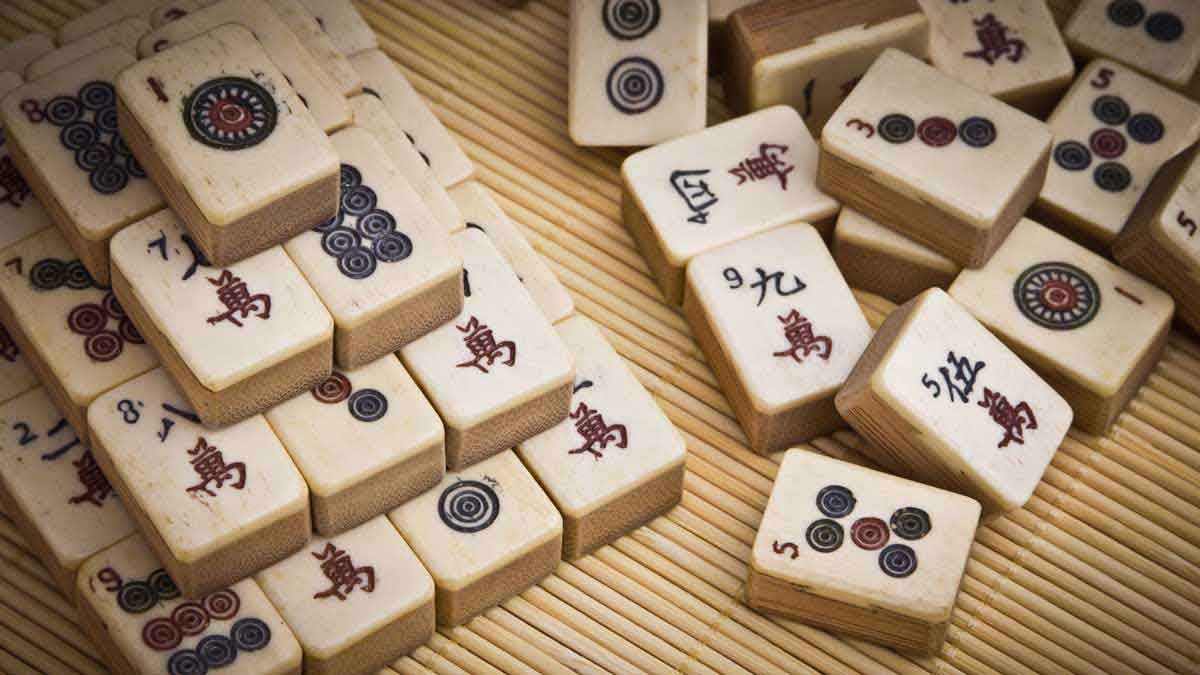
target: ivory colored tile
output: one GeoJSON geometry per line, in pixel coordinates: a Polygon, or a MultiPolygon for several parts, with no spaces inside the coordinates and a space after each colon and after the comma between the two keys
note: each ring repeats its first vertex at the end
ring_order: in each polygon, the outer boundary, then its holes
{"type": "Polygon", "coordinates": [[[863,451],[878,463],[924,483],[969,495],[980,501],[988,511],[1010,511],[1026,504],[1071,425],[1071,407],[1054,389],[941,289],[929,289],[889,315],[835,400],[840,414],[872,444],[863,451]]]}
{"type": "Polygon", "coordinates": [[[411,138],[392,117],[378,97],[368,94],[353,97],[350,102],[355,115],[355,125],[365,129],[373,135],[410,185],[417,191],[425,205],[450,234],[461,231],[465,226],[461,213],[432,170],[427,156],[417,150],[411,138]]]}
{"type": "Polygon", "coordinates": [[[300,0],[306,6],[343,54],[350,56],[362,51],[378,49],[378,41],[374,32],[361,16],[350,0],[300,0]]]}
{"type": "Polygon", "coordinates": [[[195,599],[185,598],[158,561],[145,538],[133,536],[89,559],[80,570],[77,585],[81,624],[115,672],[135,673],[165,672],[172,673],[218,672],[224,675],[300,675],[303,654],[295,636],[255,581],[250,578],[195,599]]]}
{"type": "Polygon", "coordinates": [[[980,504],[969,498],[800,449],[792,449],[784,456],[752,549],[746,601],[754,608],[912,652],[936,655],[944,641],[980,515],[980,504]]]}
{"type": "Polygon", "coordinates": [[[4,251],[0,256],[0,320],[8,329],[20,352],[46,388],[51,398],[74,428],[86,428],[86,407],[100,394],[154,367],[158,360],[109,288],[98,286],[75,256],[57,228],[48,228],[4,251]]]}
{"type": "Polygon", "coordinates": [[[1120,232],[1155,175],[1166,162],[1200,139],[1200,105],[1167,87],[1109,60],[1095,60],[1087,66],[1047,121],[1056,137],[1049,172],[1036,204],[1038,218],[1075,239],[1091,247],[1106,248],[1120,232]]]}
{"type": "Polygon", "coordinates": [[[932,287],[947,288],[961,269],[958,264],[924,245],[904,236],[849,208],[845,208],[840,212],[833,236],[832,252],[839,269],[851,287],[877,294],[899,304],[906,302],[925,290],[932,287]]]}
{"type": "Polygon", "coordinates": [[[133,533],[135,526],[87,447],[55,407],[44,389],[39,387],[0,406],[0,500],[7,514],[28,538],[34,551],[49,570],[60,590],[69,598],[74,595],[76,571],[85,559],[133,533]]]}
{"type": "Polygon", "coordinates": [[[350,64],[346,55],[342,53],[323,29],[321,25],[300,0],[268,0],[269,5],[283,20],[310,53],[321,68],[338,86],[343,95],[349,97],[362,93],[363,83],[359,75],[350,64]]]}
{"type": "Polygon", "coordinates": [[[451,189],[450,193],[461,212],[468,227],[481,230],[486,233],[509,263],[546,318],[552,323],[556,323],[573,313],[574,305],[569,293],[497,203],[488,189],[472,179],[451,189]]]}
{"type": "Polygon", "coordinates": [[[871,329],[818,232],[810,225],[797,222],[700,255],[689,265],[683,310],[749,440],[750,447],[761,453],[775,452],[844,426],[834,407],[834,397],[871,339],[871,329]]]}
{"type": "Polygon", "coordinates": [[[94,455],[169,573],[189,598],[232,584],[296,552],[308,541],[311,531],[308,490],[302,476],[266,420],[260,415],[219,430],[204,428],[163,369],[156,369],[99,397],[88,410],[88,425],[94,455]]]}
{"type": "Polygon", "coordinates": [[[817,223],[834,218],[839,203],[815,187],[819,149],[797,111],[785,106],[776,106],[719,124],[706,130],[635,153],[622,164],[622,214],[625,225],[630,230],[667,300],[678,305],[683,299],[684,269],[691,258],[738,240],[796,220],[817,223]]]}
{"type": "Polygon", "coordinates": [[[132,57],[136,57],[138,40],[151,29],[145,20],[138,18],[129,18],[118,22],[73,42],[64,45],[32,61],[24,70],[25,78],[31,82],[62,67],[109,47],[117,47],[132,57]]]}
{"type": "Polygon", "coordinates": [[[356,368],[395,351],[456,317],[463,307],[462,266],[441,224],[437,222],[373,136],[363,129],[353,128],[335,134],[331,140],[341,160],[341,200],[337,216],[285,243],[284,249],[332,315],[335,326],[335,362],[342,368],[356,368]]]}
{"type": "Polygon", "coordinates": [[[0,101],[0,123],[5,129],[10,157],[54,222],[58,225],[89,272],[98,282],[108,284],[109,268],[108,241],[118,230],[164,207],[163,198],[127,145],[124,133],[118,131],[117,98],[113,85],[116,75],[136,61],[132,55],[118,47],[109,47],[55,71],[53,75],[25,84],[0,101]]]}
{"type": "MultiPolygon", "coordinates": [[[[123,128],[135,152],[165,191],[170,205],[181,216],[202,251],[217,265],[228,265],[280,243],[333,217],[337,209],[339,160],[332,145],[289,84],[289,76],[274,67],[273,61],[246,28],[229,24],[142,61],[123,72],[117,80],[123,128]],[[220,111],[220,122],[214,122],[213,111],[220,111]]],[[[240,14],[233,6],[223,3],[166,25],[165,30],[181,25],[191,29],[240,14]]],[[[261,18],[270,10],[262,8],[261,18]]]]}
{"type": "Polygon", "coordinates": [[[1074,76],[1075,66],[1046,0],[1009,0],[999,3],[955,3],[944,0],[918,0],[930,21],[929,57],[934,67],[960,81],[1034,115],[1043,116],[1051,110],[1074,76]]]}
{"type": "Polygon", "coordinates": [[[1151,372],[1164,348],[1175,306],[1169,294],[1031,220],[1023,219],[988,265],[980,270],[963,270],[948,292],[1060,393],[1073,408],[1076,425],[1090,433],[1103,434],[1151,372]]]}
{"type": "Polygon", "coordinates": [[[16,73],[23,73],[28,64],[45,54],[55,50],[55,43],[48,35],[38,32],[31,32],[18,39],[0,47],[0,71],[10,71],[16,73]]]}
{"type": "MultiPolygon", "coordinates": [[[[7,136],[4,130],[0,126],[0,252],[23,239],[49,227],[53,224],[44,209],[34,196],[30,187],[9,155],[7,136]]],[[[13,72],[0,72],[0,98],[21,86],[23,80],[13,72]]]]}
{"type": "Polygon", "coordinates": [[[569,13],[568,128],[572,141],[582,146],[648,146],[702,130],[706,126],[708,29],[707,8],[703,2],[642,2],[638,0],[571,0],[569,13]]]}
{"type": "Polygon", "coordinates": [[[435,628],[434,580],[386,516],[379,516],[334,538],[315,537],[304,549],[256,575],[255,579],[295,634],[305,654],[305,674],[312,675],[373,672],[393,662],[429,640],[435,628]]]}
{"type": "MultiPolygon", "coordinates": [[[[231,39],[230,51],[244,49],[247,42],[259,45],[285,78],[287,87],[276,79],[274,86],[280,91],[294,89],[299,101],[283,101],[286,106],[307,108],[319,128],[330,133],[353,123],[353,116],[341,86],[325,70],[267,0],[222,0],[163,25],[143,37],[139,46],[139,54],[145,58],[192,40],[225,24],[238,24],[254,34],[250,38],[240,35],[231,39]]],[[[236,68],[226,60],[217,59],[220,64],[202,63],[189,67],[178,65],[185,75],[202,70],[210,76],[223,68],[235,72],[246,73],[251,67],[262,70],[258,57],[248,58],[244,51],[237,55],[247,61],[236,68]]],[[[194,53],[185,53],[176,60],[175,64],[187,64],[190,60],[204,57],[194,53]]],[[[272,87],[259,81],[271,93],[272,87]]],[[[190,89],[183,93],[191,97],[190,89]]],[[[263,96],[268,92],[256,92],[263,96]]]]}
{"type": "Polygon", "coordinates": [[[93,10],[80,15],[68,21],[58,28],[57,44],[65,45],[87,37],[92,34],[125,19],[136,18],[147,20],[151,13],[163,0],[108,0],[93,10]]]}
{"type": "Polygon", "coordinates": [[[1200,65],[1200,40],[1196,37],[1200,29],[1200,5],[1191,0],[1082,0],[1063,29],[1063,34],[1071,48],[1083,60],[1105,57],[1124,63],[1175,88],[1183,88],[1195,76],[1200,65]]]}
{"type": "Polygon", "coordinates": [[[510,449],[468,468],[446,476],[440,485],[388,514],[433,577],[436,587],[437,624],[453,627],[521,592],[551,573],[560,561],[563,527],[562,519],[550,499],[510,449]]]}
{"type": "Polygon", "coordinates": [[[474,171],[472,162],[389,57],[379,49],[371,49],[353,54],[350,59],[352,65],[360,74],[364,82],[364,92],[379,99],[393,118],[404,130],[410,141],[424,157],[441,184],[447,188],[471,177],[474,171]]]}
{"type": "Polygon", "coordinates": [[[266,417],[301,472],[310,489],[315,530],[325,536],[334,536],[400,505],[436,485],[445,474],[444,426],[434,409],[395,355],[389,354],[374,362],[352,371],[336,371],[317,387],[266,412],[266,417]]]}
{"type": "Polygon", "coordinates": [[[732,109],[742,113],[784,103],[799,110],[815,136],[878,56],[887,48],[896,48],[923,59],[927,57],[929,41],[929,23],[915,0],[846,0],[797,2],[793,0],[768,0],[737,11],[728,18],[729,48],[724,55],[725,90],[732,109]]]}
{"type": "Polygon", "coordinates": [[[275,247],[228,267],[215,267],[202,257],[172,211],[165,210],[129,228],[113,241],[114,290],[164,361],[164,366],[207,426],[224,426],[249,417],[310,389],[330,374],[335,326],[319,297],[281,247],[275,247]]]}
{"type": "Polygon", "coordinates": [[[188,15],[193,12],[214,4],[214,0],[167,0],[155,8],[149,15],[149,23],[153,28],[157,28],[188,15]]]}
{"type": "Polygon", "coordinates": [[[0,323],[0,403],[8,401],[40,384],[38,380],[14,339],[4,325],[0,323]]]}
{"type": "Polygon", "coordinates": [[[465,302],[460,316],[401,349],[400,356],[408,371],[422,388],[445,423],[447,467],[453,470],[475,463],[547,429],[566,418],[575,372],[572,356],[491,240],[484,233],[471,229],[452,237],[452,243],[463,263],[465,302]]]}
{"type": "Polygon", "coordinates": [[[564,522],[563,557],[572,561],[648,522],[678,503],[682,494],[686,449],[683,437],[591,321],[581,315],[560,322],[555,328],[575,358],[577,373],[570,417],[551,429],[517,445],[517,453],[563,515],[564,522]]]}
{"type": "Polygon", "coordinates": [[[848,206],[970,268],[984,265],[1036,197],[1045,177],[1052,137],[1047,125],[978,91],[895,49],[883,53],[823,128],[817,185],[848,206]]]}
{"type": "Polygon", "coordinates": [[[709,0],[709,21],[713,23],[724,25],[732,13],[741,8],[753,4],[759,0],[709,0]]]}

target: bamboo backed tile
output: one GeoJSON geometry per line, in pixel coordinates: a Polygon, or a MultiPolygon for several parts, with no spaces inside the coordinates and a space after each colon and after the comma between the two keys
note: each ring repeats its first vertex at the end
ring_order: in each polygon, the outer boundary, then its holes
{"type": "Polygon", "coordinates": [[[927,247],[884,226],[849,208],[842,208],[833,235],[832,250],[833,256],[848,284],[855,288],[877,294],[899,304],[906,302],[925,290],[934,287],[947,289],[962,268],[948,258],[927,247]]]}

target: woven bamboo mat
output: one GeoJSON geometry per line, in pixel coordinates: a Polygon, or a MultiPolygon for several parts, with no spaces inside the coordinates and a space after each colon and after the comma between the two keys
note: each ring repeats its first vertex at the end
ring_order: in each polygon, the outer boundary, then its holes
{"type": "MultiPolygon", "coordinates": [[[[477,178],[502,195],[502,204],[573,294],[578,310],[594,319],[684,434],[690,448],[683,503],[672,512],[578,563],[565,564],[538,586],[458,628],[440,631],[428,644],[392,666],[401,673],[737,672],[744,673],[874,672],[1007,673],[1200,672],[1200,342],[1175,333],[1163,360],[1107,438],[1072,431],[1026,508],[986,522],[978,532],[945,648],[937,658],[913,659],[879,647],[757,614],[739,602],[750,548],[779,460],[748,451],[742,433],[679,312],[665,305],[619,216],[619,152],[573,147],[566,134],[566,0],[536,0],[520,11],[502,10],[490,0],[359,0],[358,7],[379,34],[383,49],[395,59],[477,164],[477,178]]],[[[10,521],[0,521],[0,672],[103,672],[102,662],[78,628],[76,610],[53,589],[51,580],[10,521]]],[[[97,4],[99,0],[0,0],[0,36],[11,39],[31,30],[48,30],[97,4]]],[[[847,431],[812,443],[810,449],[859,463],[857,436],[847,431]]],[[[893,306],[875,296],[858,296],[876,327],[893,306]]],[[[713,81],[709,123],[725,118],[719,83],[713,81]]]]}

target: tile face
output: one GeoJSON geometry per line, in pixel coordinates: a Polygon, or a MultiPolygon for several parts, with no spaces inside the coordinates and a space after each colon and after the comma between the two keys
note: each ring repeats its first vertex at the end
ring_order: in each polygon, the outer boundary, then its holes
{"type": "MultiPolygon", "coordinates": [[[[883,614],[884,629],[848,630],[852,634],[910,649],[935,652],[948,625],[980,514],[979,504],[969,498],[795,448],[784,456],[751,553],[750,605],[837,630],[859,623],[862,615],[883,614]],[[787,602],[796,595],[832,601],[825,611],[854,619],[839,621],[819,610],[809,613],[787,602]],[[802,587],[775,594],[766,591],[778,584],[802,587]]],[[[801,597],[798,603],[814,606],[801,597]]]]}
{"type": "Polygon", "coordinates": [[[112,0],[102,4],[92,11],[83,14],[63,24],[58,31],[57,38],[58,44],[65,45],[84,38],[124,19],[133,18],[147,19],[152,11],[164,0],[112,0]]]}
{"type": "Polygon", "coordinates": [[[157,361],[155,355],[109,289],[96,284],[68,246],[57,228],[48,228],[3,252],[0,270],[0,316],[19,346],[23,356],[33,364],[56,403],[75,428],[85,429],[85,409],[96,396],[154,367],[157,361]]]}
{"type": "Polygon", "coordinates": [[[1036,206],[1046,219],[1072,236],[1089,243],[1108,244],[1117,236],[1161,165],[1200,139],[1200,105],[1128,68],[1106,60],[1096,60],[1087,66],[1048,120],[1055,137],[1052,163],[1036,206]]]}
{"type": "Polygon", "coordinates": [[[35,543],[35,550],[51,571],[63,592],[69,595],[74,591],[74,573],[85,559],[133,533],[135,526],[85,444],[58,411],[44,390],[39,387],[0,406],[0,496],[8,513],[35,543]]]}
{"type": "Polygon", "coordinates": [[[301,0],[342,53],[348,56],[367,50],[378,49],[378,42],[374,32],[355,8],[350,0],[301,0]]]}
{"type": "Polygon", "coordinates": [[[113,46],[60,69],[52,75],[15,90],[0,103],[0,118],[4,123],[10,155],[42,203],[64,232],[92,276],[106,284],[108,279],[108,239],[121,228],[163,207],[163,198],[118,131],[116,97],[113,82],[118,73],[134,62],[133,55],[113,46]]]}
{"type": "Polygon", "coordinates": [[[23,73],[28,64],[45,54],[55,50],[55,45],[52,39],[43,33],[31,32],[20,38],[0,47],[0,71],[10,71],[18,74],[23,73]]]}
{"type": "Polygon", "coordinates": [[[532,436],[565,419],[575,373],[572,357],[501,254],[484,233],[470,229],[451,238],[464,266],[465,304],[460,316],[403,348],[400,353],[402,361],[433,403],[447,426],[447,465],[452,468],[472,463],[532,436]]]}
{"type": "Polygon", "coordinates": [[[429,166],[443,186],[448,188],[470,177],[475,170],[471,161],[391,59],[377,48],[355,53],[350,60],[352,65],[360,74],[365,84],[364,93],[377,97],[396,121],[404,130],[409,139],[428,161],[429,166]]]}
{"type": "Polygon", "coordinates": [[[922,294],[889,316],[836,400],[842,416],[883,451],[870,451],[881,463],[895,465],[922,482],[971,495],[991,510],[1007,511],[1021,507],[1028,500],[1071,424],[1072,412],[1066,401],[944,291],[937,289],[922,294]]]}
{"type": "Polygon", "coordinates": [[[1078,426],[1092,433],[1102,433],[1148,374],[1160,355],[1175,305],[1165,292],[1027,218],[1019,224],[991,262],[981,270],[965,270],[949,289],[951,295],[1036,370],[1071,403],[1078,426]]]}
{"type": "Polygon", "coordinates": [[[1190,0],[1082,0],[1062,31],[1072,49],[1085,58],[1107,57],[1127,64],[1176,88],[1185,87],[1196,73],[1200,60],[1200,40],[1195,39],[1200,27],[1200,6],[1190,0]]]}
{"type": "Polygon", "coordinates": [[[350,64],[346,56],[337,47],[321,25],[300,0],[268,0],[270,7],[278,14],[306,48],[321,68],[338,86],[344,96],[353,96],[362,92],[363,83],[361,78],[350,64]]]}
{"type": "Polygon", "coordinates": [[[100,396],[89,409],[89,426],[95,454],[173,577],[187,595],[207,592],[241,579],[295,552],[309,537],[308,491],[302,477],[265,419],[259,415],[219,431],[202,427],[181,394],[160,368],[100,396]]]}
{"type": "Polygon", "coordinates": [[[572,560],[637,527],[676,504],[682,492],[683,469],[686,452],[684,439],[589,319],[575,315],[555,327],[575,359],[577,372],[569,418],[551,429],[521,443],[516,451],[565,517],[564,557],[572,560]]]}
{"type": "Polygon", "coordinates": [[[816,223],[834,216],[839,203],[815,187],[818,149],[797,111],[784,106],[776,106],[717,125],[701,132],[647,149],[630,156],[622,166],[623,191],[622,210],[626,226],[630,228],[667,298],[677,304],[682,300],[683,267],[694,256],[797,219],[816,223]]]}
{"type": "Polygon", "coordinates": [[[809,225],[795,223],[698,256],[689,266],[684,311],[755,450],[769,453],[828,432],[841,425],[832,404],[834,396],[870,340],[870,328],[817,231],[809,225]]]}
{"type": "Polygon", "coordinates": [[[353,371],[337,371],[316,388],[268,411],[265,416],[287,449],[310,488],[316,530],[327,535],[335,534],[399,505],[439,482],[444,474],[444,425],[427,399],[394,355],[389,355],[353,371]]]}
{"type": "Polygon", "coordinates": [[[706,3],[627,0],[572,0],[570,5],[568,126],[572,140],[580,145],[646,146],[705,129],[707,108],[707,83],[708,21],[706,3]]]}
{"type": "Polygon", "coordinates": [[[574,307],[570,294],[497,203],[487,188],[475,181],[467,181],[451,189],[451,195],[463,215],[467,227],[482,230],[500,250],[545,316],[552,323],[556,323],[573,313],[574,307]]]}
{"type": "Polygon", "coordinates": [[[255,581],[248,579],[193,600],[186,598],[160,565],[148,544],[141,536],[133,536],[89,559],[81,568],[77,586],[84,626],[113,666],[128,672],[203,672],[212,668],[223,674],[278,674],[299,672],[303,653],[293,634],[255,581]]]}
{"type": "Polygon", "coordinates": [[[141,18],[129,18],[118,22],[78,40],[67,44],[32,61],[25,69],[25,78],[31,82],[51,72],[108,47],[118,47],[130,56],[136,56],[138,40],[150,29],[149,24],[141,18]]]}
{"type": "Polygon", "coordinates": [[[8,329],[0,323],[0,403],[7,401],[31,389],[39,384],[37,377],[33,372],[8,329]]]}
{"type": "Polygon", "coordinates": [[[394,351],[455,317],[462,308],[461,262],[451,248],[449,237],[370,133],[353,127],[331,137],[341,161],[341,200],[337,216],[288,241],[283,247],[330,313],[335,323],[335,359],[340,366],[350,368],[366,364],[394,351]]]}
{"type": "Polygon", "coordinates": [[[294,632],[306,655],[306,673],[364,672],[387,665],[430,638],[434,628],[434,581],[416,555],[384,515],[331,539],[318,536],[293,556],[257,574],[255,579],[294,632]]]}
{"type": "Polygon", "coordinates": [[[462,471],[448,474],[440,485],[392,512],[389,516],[429,571],[436,583],[438,624],[455,625],[486,608],[520,592],[553,570],[559,560],[563,520],[544,492],[512,451],[506,451],[462,471]]]}
{"type": "Polygon", "coordinates": [[[840,212],[833,236],[832,253],[849,286],[878,294],[901,305],[930,287],[947,288],[961,269],[958,264],[924,245],[904,236],[849,208],[845,208],[840,212]]]}

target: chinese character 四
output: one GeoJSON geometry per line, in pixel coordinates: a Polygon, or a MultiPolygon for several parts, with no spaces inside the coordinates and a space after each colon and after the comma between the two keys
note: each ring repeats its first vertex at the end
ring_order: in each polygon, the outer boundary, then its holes
{"type": "Polygon", "coordinates": [[[580,402],[576,410],[570,413],[570,419],[575,420],[575,428],[584,441],[580,447],[569,451],[568,454],[590,453],[597,461],[603,457],[603,452],[611,442],[618,448],[627,448],[628,434],[626,427],[621,424],[607,424],[598,410],[592,409],[585,403],[580,402]]]}
{"type": "Polygon", "coordinates": [[[788,348],[772,353],[777,357],[791,357],[798,363],[804,363],[803,358],[815,353],[822,359],[828,361],[832,353],[833,343],[830,337],[815,334],[813,324],[805,317],[800,315],[798,311],[793,309],[788,315],[776,317],[783,326],[784,336],[789,344],[788,348]]]}
{"type": "Polygon", "coordinates": [[[375,587],[375,576],[373,566],[356,567],[348,554],[331,543],[326,543],[323,551],[310,553],[315,558],[321,561],[321,571],[330,582],[332,587],[314,594],[313,599],[322,599],[328,597],[335,597],[340,601],[345,601],[347,595],[360,586],[365,593],[372,593],[375,587]]]}
{"type": "Polygon", "coordinates": [[[708,224],[708,209],[717,203],[719,199],[711,190],[707,182],[700,177],[708,174],[711,170],[676,170],[670,174],[670,183],[682,199],[687,207],[694,215],[688,218],[689,222],[700,224],[708,224]]]}

